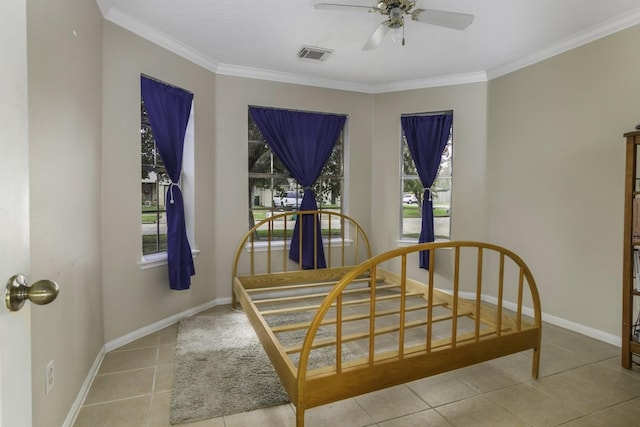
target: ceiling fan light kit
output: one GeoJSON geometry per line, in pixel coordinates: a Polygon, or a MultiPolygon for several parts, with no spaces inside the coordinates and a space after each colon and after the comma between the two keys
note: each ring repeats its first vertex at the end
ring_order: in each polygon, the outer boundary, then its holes
{"type": "Polygon", "coordinates": [[[392,38],[394,42],[401,40],[403,47],[405,43],[404,34],[404,16],[407,15],[414,21],[457,30],[464,30],[473,22],[474,16],[470,14],[426,9],[414,9],[416,1],[407,0],[381,0],[374,6],[368,6],[328,3],[316,3],[315,8],[321,10],[349,10],[366,11],[383,15],[389,17],[380,24],[366,42],[362,49],[367,50],[375,49],[380,46],[389,30],[393,30],[392,38]]]}

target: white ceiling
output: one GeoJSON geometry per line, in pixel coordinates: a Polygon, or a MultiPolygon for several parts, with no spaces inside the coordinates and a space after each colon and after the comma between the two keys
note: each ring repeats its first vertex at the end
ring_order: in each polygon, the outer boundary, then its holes
{"type": "Polygon", "coordinates": [[[416,0],[416,7],[474,14],[474,21],[465,31],[459,31],[406,20],[405,25],[406,46],[394,44],[388,35],[380,48],[364,52],[361,47],[384,18],[381,14],[356,11],[338,11],[316,10],[313,5],[320,2],[374,6],[377,0],[96,0],[105,18],[217,73],[373,93],[488,80],[636,24],[640,23],[640,0],[416,0]],[[330,49],[334,52],[323,62],[300,60],[296,55],[303,45],[330,49]]]}

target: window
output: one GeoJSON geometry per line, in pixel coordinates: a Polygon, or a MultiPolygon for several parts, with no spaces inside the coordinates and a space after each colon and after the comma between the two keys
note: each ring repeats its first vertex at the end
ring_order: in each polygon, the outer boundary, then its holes
{"type": "MultiPolygon", "coordinates": [[[[167,241],[167,228],[165,200],[170,181],[159,154],[144,104],[141,97],[141,124],[140,128],[141,142],[141,241],[143,258],[142,263],[150,267],[157,265],[159,258],[153,254],[162,255],[162,259],[166,261],[167,241]]],[[[193,182],[194,174],[194,139],[193,106],[185,134],[182,170],[180,182],[185,208],[185,219],[189,241],[194,243],[194,218],[192,206],[194,206],[193,182]]]]}
{"type": "MultiPolygon", "coordinates": [[[[250,114],[248,114],[248,138],[249,202],[249,229],[268,216],[287,211],[294,211],[299,207],[302,200],[303,190],[290,175],[280,160],[272,152],[250,114]]],[[[318,179],[312,187],[316,195],[316,202],[319,209],[342,211],[342,202],[344,183],[343,157],[344,149],[344,129],[318,179]]],[[[291,215],[291,224],[286,227],[292,231],[295,215],[291,215]]]]}
{"type": "MultiPolygon", "coordinates": [[[[425,190],[417,173],[415,165],[407,144],[404,132],[402,132],[401,143],[401,178],[402,198],[400,202],[402,215],[400,239],[415,240],[419,238],[421,228],[422,202],[424,196],[429,197],[429,192],[425,194],[425,190]]],[[[442,155],[436,178],[431,189],[431,194],[433,205],[435,240],[450,239],[450,220],[452,165],[452,128],[450,129],[448,141],[442,155]]]]}

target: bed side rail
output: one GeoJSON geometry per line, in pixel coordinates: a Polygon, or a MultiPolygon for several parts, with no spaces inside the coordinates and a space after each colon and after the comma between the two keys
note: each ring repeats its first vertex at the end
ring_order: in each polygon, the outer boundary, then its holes
{"type": "MultiPolygon", "coordinates": [[[[452,360],[449,368],[436,368],[442,371],[472,364],[464,360],[455,361],[455,347],[476,345],[471,354],[464,352],[466,358],[477,362],[528,349],[534,349],[532,375],[537,378],[541,332],[541,312],[539,295],[532,272],[520,257],[508,249],[488,243],[468,241],[426,243],[392,250],[369,259],[352,270],[337,283],[322,302],[310,324],[300,351],[298,373],[299,392],[304,393],[304,385],[308,375],[314,376],[315,372],[308,372],[308,360],[312,351],[321,346],[335,346],[335,366],[330,368],[334,374],[348,373],[356,366],[364,369],[367,376],[385,375],[379,370],[368,369],[384,362],[386,370],[407,359],[433,355],[439,352],[452,360]],[[409,278],[410,262],[417,262],[417,252],[429,249],[430,265],[435,267],[428,271],[423,270],[426,281],[409,278]],[[354,281],[361,280],[367,271],[369,299],[359,311],[349,293],[354,281]],[[316,338],[318,329],[334,326],[334,337],[329,341],[316,338]],[[350,349],[361,352],[356,359],[350,359],[344,354],[354,353],[350,349]],[[387,271],[382,266],[393,266],[393,272],[387,271]],[[362,323],[364,329],[358,330],[356,322],[362,323]],[[495,338],[495,343],[486,342],[495,338]]],[[[399,382],[415,379],[414,372],[393,372],[399,382]]]]}

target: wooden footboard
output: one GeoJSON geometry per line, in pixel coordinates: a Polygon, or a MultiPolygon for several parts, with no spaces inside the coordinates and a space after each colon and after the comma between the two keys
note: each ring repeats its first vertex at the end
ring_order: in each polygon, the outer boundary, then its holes
{"type": "Polygon", "coordinates": [[[330,290],[315,312],[299,351],[297,370],[297,426],[303,426],[305,409],[493,359],[532,348],[532,376],[537,379],[540,359],[541,325],[540,300],[533,276],[521,258],[505,248],[481,242],[443,242],[423,244],[396,249],[367,260],[352,270],[330,290]],[[417,252],[429,249],[431,270],[424,271],[425,283],[408,277],[409,260],[417,262],[417,252]],[[310,370],[309,361],[315,350],[324,346],[334,346],[336,357],[334,366],[310,370]],[[355,282],[364,276],[369,278],[366,290],[370,298],[360,302],[350,294],[355,282]],[[318,332],[332,324],[334,337],[318,339],[318,332]],[[450,274],[438,275],[439,265],[450,274]],[[400,273],[392,273],[382,267],[391,268],[400,273]],[[362,303],[360,311],[353,308],[362,303]]]}

